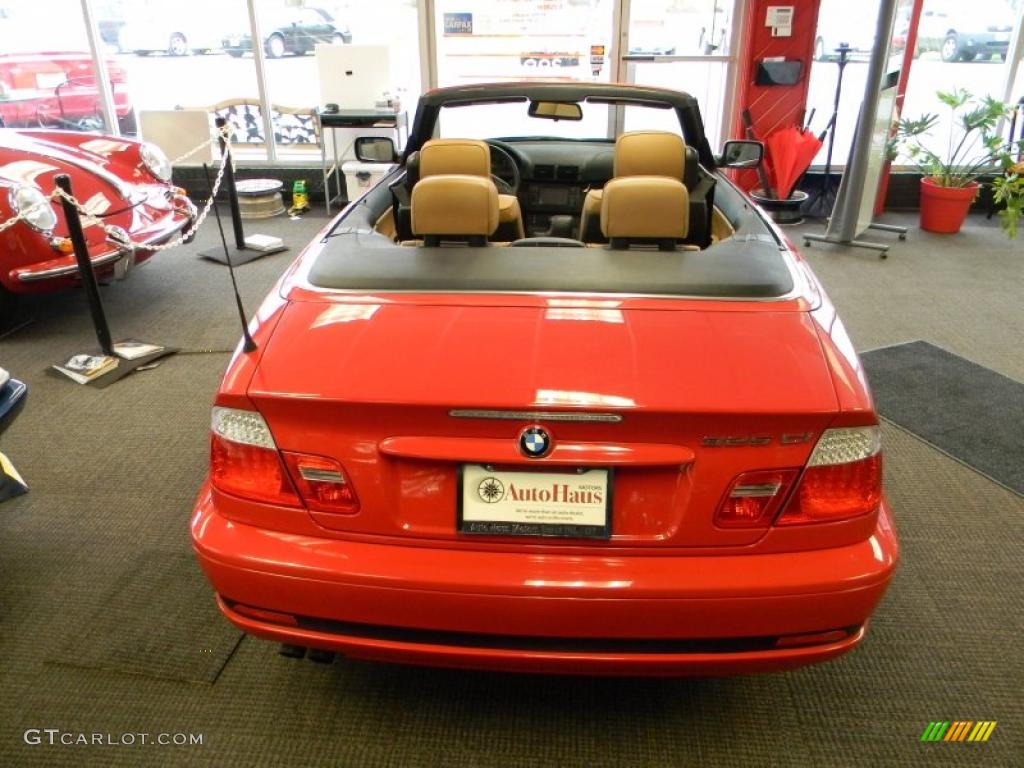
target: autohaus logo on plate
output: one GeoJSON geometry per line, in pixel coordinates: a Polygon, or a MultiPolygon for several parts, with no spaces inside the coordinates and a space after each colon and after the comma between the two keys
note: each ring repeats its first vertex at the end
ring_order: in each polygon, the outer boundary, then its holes
{"type": "Polygon", "coordinates": [[[464,532],[504,535],[589,536],[607,537],[610,502],[610,472],[606,469],[593,469],[576,472],[538,472],[515,470],[500,470],[473,464],[463,466],[462,491],[460,500],[461,528],[464,532]]]}
{"type": "Polygon", "coordinates": [[[488,476],[478,484],[477,491],[481,500],[487,503],[495,503],[499,502],[504,498],[505,492],[505,488],[501,481],[492,476],[488,476]]]}

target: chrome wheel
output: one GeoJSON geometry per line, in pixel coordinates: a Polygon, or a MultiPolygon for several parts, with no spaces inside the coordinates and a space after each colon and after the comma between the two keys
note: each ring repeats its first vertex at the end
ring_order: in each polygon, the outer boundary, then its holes
{"type": "Polygon", "coordinates": [[[168,51],[170,55],[178,57],[187,55],[188,50],[187,39],[180,33],[175,33],[170,36],[168,51]]]}
{"type": "Polygon", "coordinates": [[[274,35],[267,41],[267,54],[269,58],[281,58],[285,53],[285,44],[283,38],[278,35],[274,35]]]}
{"type": "Polygon", "coordinates": [[[953,62],[957,60],[959,56],[959,45],[956,35],[949,35],[944,41],[941,50],[941,57],[944,62],[953,62]]]}

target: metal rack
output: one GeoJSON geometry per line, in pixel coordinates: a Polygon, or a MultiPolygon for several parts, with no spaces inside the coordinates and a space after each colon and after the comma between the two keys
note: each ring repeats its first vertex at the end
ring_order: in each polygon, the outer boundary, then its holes
{"type": "Polygon", "coordinates": [[[409,134],[407,113],[403,111],[379,110],[341,110],[330,112],[318,109],[314,112],[320,128],[323,182],[327,213],[330,214],[332,202],[336,202],[345,197],[344,176],[341,165],[345,151],[338,152],[337,129],[389,129],[395,132],[396,145],[400,149],[408,139],[409,134]],[[331,157],[328,156],[326,129],[331,131],[331,157]],[[332,176],[334,180],[333,190],[331,183],[332,176]]]}

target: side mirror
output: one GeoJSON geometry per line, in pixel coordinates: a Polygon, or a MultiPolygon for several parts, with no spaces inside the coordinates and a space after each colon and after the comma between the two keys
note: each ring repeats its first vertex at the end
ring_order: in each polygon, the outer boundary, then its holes
{"type": "Polygon", "coordinates": [[[391,163],[397,161],[397,154],[393,139],[386,137],[360,137],[355,140],[354,147],[354,152],[358,160],[371,163],[391,163]]]}
{"type": "Polygon", "coordinates": [[[758,166],[762,161],[764,153],[764,147],[761,142],[748,140],[729,140],[724,143],[722,154],[717,163],[720,167],[739,168],[753,168],[758,166]]]}

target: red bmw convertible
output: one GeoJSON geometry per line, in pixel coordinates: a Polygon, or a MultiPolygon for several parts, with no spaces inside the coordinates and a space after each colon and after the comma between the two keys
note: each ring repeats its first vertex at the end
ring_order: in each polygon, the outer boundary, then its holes
{"type": "MultiPolygon", "coordinates": [[[[694,98],[676,91],[614,85],[510,83],[434,90],[421,98],[409,145],[393,170],[324,229],[283,276],[252,322],[255,351],[238,350],[217,393],[212,415],[211,468],[190,520],[194,548],[227,619],[248,633],[287,644],[383,661],[510,671],[638,675],[714,675],[787,669],[836,657],[858,646],[896,568],[899,544],[883,490],[879,425],[860,363],[836,313],[807,264],[757,207],[720,170],[759,162],[760,145],[728,141],[720,157],[711,152],[694,98]],[[653,124],[666,130],[622,130],[653,124]]],[[[388,141],[373,138],[360,146],[364,158],[392,159],[388,141]]]]}

